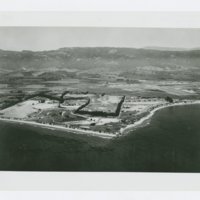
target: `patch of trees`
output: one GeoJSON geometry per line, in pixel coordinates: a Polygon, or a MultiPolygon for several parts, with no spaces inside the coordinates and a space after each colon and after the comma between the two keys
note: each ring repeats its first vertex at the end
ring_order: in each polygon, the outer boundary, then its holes
{"type": "Polygon", "coordinates": [[[61,103],[65,102],[64,101],[63,97],[70,92],[68,91],[64,91],[61,95],[60,99],[61,97],[61,103]]]}
{"type": "Polygon", "coordinates": [[[119,116],[119,115],[121,108],[122,105],[125,99],[125,96],[123,96],[121,100],[117,106],[117,108],[115,112],[111,112],[107,113],[109,112],[99,111],[91,111],[81,110],[85,107],[90,103],[90,101],[80,107],[76,110],[76,113],[81,114],[88,114],[92,116],[107,117],[115,117],[119,116]]]}
{"type": "Polygon", "coordinates": [[[79,107],[75,112],[76,113],[78,113],[81,114],[79,113],[83,114],[81,113],[82,111],[80,110],[87,106],[90,102],[90,98],[88,98],[88,101],[84,104],[79,107]]]}
{"type": "Polygon", "coordinates": [[[165,99],[167,102],[172,103],[173,103],[173,99],[171,97],[167,96],[165,99]]]}
{"type": "Polygon", "coordinates": [[[125,96],[123,96],[117,107],[116,112],[115,111],[116,116],[118,116],[120,112],[121,108],[122,105],[125,99],[125,96]]]}

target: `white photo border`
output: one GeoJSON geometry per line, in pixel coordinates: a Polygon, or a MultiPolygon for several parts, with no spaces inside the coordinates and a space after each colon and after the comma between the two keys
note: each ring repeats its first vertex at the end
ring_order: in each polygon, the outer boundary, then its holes
{"type": "MultiPolygon", "coordinates": [[[[131,173],[127,172],[121,173],[91,172],[6,172],[0,171],[0,190],[70,190],[74,191],[81,190],[88,190],[92,191],[105,190],[156,190],[200,190],[200,173],[131,173]]],[[[0,26],[62,26],[101,27],[147,27],[196,28],[200,28],[200,12],[116,12],[37,12],[0,12],[0,26]]]]}

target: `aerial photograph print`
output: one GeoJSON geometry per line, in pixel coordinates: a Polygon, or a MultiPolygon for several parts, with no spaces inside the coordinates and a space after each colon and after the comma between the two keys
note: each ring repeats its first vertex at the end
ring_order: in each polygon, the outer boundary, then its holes
{"type": "Polygon", "coordinates": [[[80,172],[200,172],[200,32],[199,28],[181,28],[91,27],[16,27],[0,27],[0,167],[0,171],[57,171],[80,172]]]}

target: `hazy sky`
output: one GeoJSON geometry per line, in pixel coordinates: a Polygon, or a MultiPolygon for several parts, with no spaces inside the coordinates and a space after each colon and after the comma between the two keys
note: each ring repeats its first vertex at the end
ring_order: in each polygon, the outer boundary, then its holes
{"type": "Polygon", "coordinates": [[[166,47],[172,47],[191,48],[200,47],[200,29],[170,29],[148,28],[85,28],[53,27],[50,28],[46,27],[0,27],[0,49],[9,50],[45,50],[56,49],[64,47],[92,47],[96,46],[123,47],[136,47],[136,48],[153,46],[166,47]]]}

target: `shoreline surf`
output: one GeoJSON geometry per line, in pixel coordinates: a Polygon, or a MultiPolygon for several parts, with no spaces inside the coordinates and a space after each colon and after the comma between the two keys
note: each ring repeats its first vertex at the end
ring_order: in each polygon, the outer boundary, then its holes
{"type": "Polygon", "coordinates": [[[107,139],[111,139],[112,137],[116,137],[116,135],[114,134],[104,133],[100,133],[92,131],[88,131],[80,129],[75,129],[61,126],[57,125],[41,124],[36,122],[30,121],[19,120],[11,119],[0,118],[1,121],[12,122],[21,124],[25,124],[43,127],[55,130],[58,129],[56,130],[61,130],[70,131],[70,133],[80,134],[84,135],[84,134],[86,135],[95,136],[107,139]]]}
{"type": "MultiPolygon", "coordinates": [[[[88,130],[76,129],[71,128],[57,125],[43,124],[32,121],[28,121],[12,119],[2,118],[0,116],[0,120],[3,121],[12,122],[21,124],[25,124],[49,128],[49,129],[54,130],[61,130],[70,131],[70,133],[80,134],[85,135],[100,137],[106,139],[111,139],[119,136],[118,134],[108,133],[101,133],[93,131],[88,130]]],[[[189,102],[181,102],[170,104],[166,104],[151,110],[149,114],[143,117],[137,121],[133,124],[128,125],[120,130],[120,136],[122,136],[128,134],[130,131],[131,130],[138,128],[144,124],[147,120],[151,119],[155,113],[159,110],[169,107],[182,106],[187,105],[200,104],[200,100],[195,100],[197,101],[189,102]]]]}

